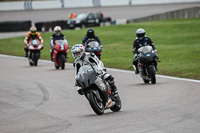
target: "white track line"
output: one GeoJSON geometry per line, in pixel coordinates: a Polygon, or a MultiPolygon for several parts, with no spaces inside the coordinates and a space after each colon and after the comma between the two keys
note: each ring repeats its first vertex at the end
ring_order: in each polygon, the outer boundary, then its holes
{"type": "MultiPolygon", "coordinates": [[[[200,80],[195,80],[191,79],[181,78],[174,77],[161,75],[156,75],[157,77],[171,79],[185,81],[193,82],[200,83],[200,80]]],[[[28,59],[24,57],[14,56],[0,54],[0,57],[10,58],[17,59],[26,60],[28,59]]],[[[116,69],[110,68],[105,68],[112,71],[127,73],[133,73],[134,75],[134,72],[133,71],[125,70],[116,69]]],[[[40,58],[40,62],[51,63],[53,62],[46,60],[41,60],[40,58]]],[[[70,63],[66,63],[64,64],[72,66],[72,64],[70,63]]]]}

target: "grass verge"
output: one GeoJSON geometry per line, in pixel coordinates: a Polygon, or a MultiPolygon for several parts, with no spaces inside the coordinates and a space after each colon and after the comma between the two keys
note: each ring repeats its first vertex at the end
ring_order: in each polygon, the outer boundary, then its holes
{"type": "MultiPolygon", "coordinates": [[[[200,18],[195,18],[193,19],[183,19],[160,21],[139,23],[135,23],[123,25],[104,27],[95,27],[95,32],[99,37],[102,42],[104,49],[102,53],[102,61],[106,67],[122,69],[133,70],[132,65],[133,56],[132,49],[133,45],[133,41],[136,37],[135,32],[138,28],[144,28],[146,31],[146,35],[150,37],[153,41],[158,51],[159,58],[162,62],[158,64],[158,74],[180,77],[188,78],[193,79],[200,79],[200,28],[200,18]]],[[[0,40],[0,53],[3,54],[13,55],[20,56],[24,56],[24,46],[23,39],[24,41],[24,36],[18,37],[0,40]]],[[[81,30],[63,30],[69,43],[70,47],[77,43],[81,43],[87,29],[83,29],[81,30]]],[[[41,34],[44,40],[44,50],[42,51],[41,58],[46,60],[50,60],[50,52],[49,54],[50,46],[49,44],[51,33],[46,33],[41,34]]],[[[70,51],[69,56],[69,62],[73,62],[74,60],[72,57],[70,51]]]]}

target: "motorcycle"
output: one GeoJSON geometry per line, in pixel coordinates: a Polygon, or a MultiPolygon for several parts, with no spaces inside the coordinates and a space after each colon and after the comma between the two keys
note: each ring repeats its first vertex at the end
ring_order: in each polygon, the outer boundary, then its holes
{"type": "Polygon", "coordinates": [[[97,115],[101,115],[104,114],[104,110],[106,109],[110,109],[114,112],[116,112],[120,110],[122,106],[119,94],[114,94],[111,90],[111,88],[109,84],[98,75],[97,74],[91,65],[85,65],[81,67],[80,68],[78,73],[76,76],[76,84],[80,87],[82,87],[83,93],[88,100],[92,109],[97,115]]]}
{"type": "Polygon", "coordinates": [[[40,57],[40,50],[44,49],[43,48],[43,46],[44,45],[40,44],[39,40],[35,39],[34,39],[32,40],[31,40],[27,47],[28,47],[29,52],[30,50],[28,57],[29,62],[30,66],[37,66],[38,65],[38,61],[40,57]]]}
{"type": "Polygon", "coordinates": [[[151,81],[152,84],[155,84],[156,83],[156,79],[157,63],[158,61],[157,52],[154,51],[151,46],[145,46],[138,49],[138,51],[139,53],[137,57],[138,59],[138,66],[139,74],[142,78],[145,83],[149,83],[151,81]]]}
{"type": "Polygon", "coordinates": [[[100,60],[102,49],[102,48],[96,40],[92,39],[91,39],[86,42],[86,46],[85,51],[87,52],[94,53],[99,59],[100,60]]]}
{"type": "Polygon", "coordinates": [[[61,69],[65,69],[65,61],[66,63],[68,56],[67,58],[68,52],[69,47],[68,46],[64,40],[58,40],[54,42],[56,43],[55,44],[53,52],[53,61],[56,69],[59,69],[61,66],[61,69]]]}

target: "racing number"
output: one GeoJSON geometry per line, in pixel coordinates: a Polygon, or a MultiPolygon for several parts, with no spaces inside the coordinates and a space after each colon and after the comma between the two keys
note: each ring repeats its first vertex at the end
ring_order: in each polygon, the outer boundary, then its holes
{"type": "Polygon", "coordinates": [[[64,50],[64,45],[60,45],[60,49],[63,50],[64,50]]]}

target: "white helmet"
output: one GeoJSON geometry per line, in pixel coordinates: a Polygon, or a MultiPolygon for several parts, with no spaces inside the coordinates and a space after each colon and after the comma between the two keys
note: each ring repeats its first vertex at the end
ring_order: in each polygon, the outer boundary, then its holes
{"type": "Polygon", "coordinates": [[[145,30],[143,28],[139,28],[136,32],[136,34],[139,40],[142,40],[145,36],[145,30]]]}
{"type": "Polygon", "coordinates": [[[80,59],[83,55],[85,53],[85,49],[83,45],[81,44],[77,44],[73,46],[71,50],[72,56],[76,59],[80,59]]]}
{"type": "Polygon", "coordinates": [[[60,26],[55,26],[54,31],[57,36],[59,36],[61,31],[62,30],[60,26]]]}

